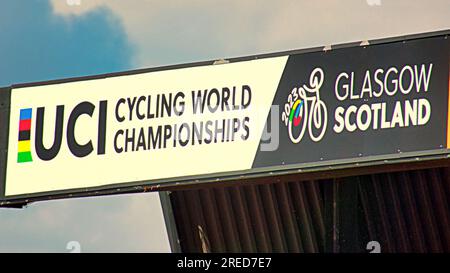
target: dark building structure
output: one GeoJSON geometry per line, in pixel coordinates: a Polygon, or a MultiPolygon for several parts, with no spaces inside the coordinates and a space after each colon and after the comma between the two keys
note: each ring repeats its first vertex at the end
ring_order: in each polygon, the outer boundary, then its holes
{"type": "Polygon", "coordinates": [[[302,252],[306,253],[327,252],[370,252],[366,245],[371,241],[378,241],[382,252],[450,252],[450,169],[448,161],[436,163],[445,167],[433,167],[399,171],[389,168],[362,175],[352,175],[348,172],[349,176],[311,180],[297,176],[264,178],[249,184],[245,182],[225,186],[221,185],[171,191],[170,197],[182,252],[302,252]]]}

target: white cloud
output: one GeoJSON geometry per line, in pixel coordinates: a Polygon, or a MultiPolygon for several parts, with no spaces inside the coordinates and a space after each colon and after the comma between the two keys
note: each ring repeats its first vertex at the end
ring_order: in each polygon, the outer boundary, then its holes
{"type": "Polygon", "coordinates": [[[161,212],[159,199],[155,198],[158,193],[141,194],[62,200],[42,202],[31,204],[26,209],[0,209],[0,216],[2,222],[0,229],[0,252],[69,252],[66,248],[68,241],[78,241],[81,245],[81,252],[169,252],[170,248],[161,212]]]}
{"type": "Polygon", "coordinates": [[[121,19],[129,38],[138,47],[134,60],[135,66],[142,67],[221,58],[325,45],[430,31],[450,28],[450,0],[424,1],[417,0],[379,1],[381,5],[371,5],[365,0],[340,1],[336,0],[318,1],[298,0],[265,1],[251,0],[207,1],[191,0],[175,1],[133,0],[129,1],[117,0],[82,0],[79,6],[66,5],[66,0],[52,0],[55,14],[66,16],[79,15],[100,7],[108,8],[121,19]]]}

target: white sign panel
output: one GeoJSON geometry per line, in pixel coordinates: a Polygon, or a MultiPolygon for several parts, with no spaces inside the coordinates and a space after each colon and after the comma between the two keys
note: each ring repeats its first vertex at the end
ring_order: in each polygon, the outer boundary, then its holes
{"type": "Polygon", "coordinates": [[[159,179],[246,170],[251,168],[270,107],[288,57],[284,56],[222,65],[203,66],[89,80],[12,89],[5,197],[11,196],[72,189],[87,188],[139,181],[155,181],[159,179]]]}

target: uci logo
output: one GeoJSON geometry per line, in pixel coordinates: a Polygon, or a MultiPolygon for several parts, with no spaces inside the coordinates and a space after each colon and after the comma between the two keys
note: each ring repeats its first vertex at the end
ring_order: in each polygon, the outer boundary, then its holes
{"type": "Polygon", "coordinates": [[[309,81],[309,85],[304,84],[299,87],[295,87],[288,96],[287,102],[284,106],[284,110],[282,114],[282,120],[287,128],[288,130],[289,137],[293,143],[299,143],[303,137],[307,128],[311,140],[317,142],[321,140],[325,133],[327,125],[327,108],[324,102],[320,98],[320,89],[323,83],[324,75],[322,68],[315,68],[311,73],[309,81]]]}
{"type": "MultiPolygon", "coordinates": [[[[80,115],[87,115],[91,118],[96,110],[96,105],[86,101],[80,103],[74,107],[70,113],[66,124],[64,124],[65,105],[58,105],[56,108],[56,117],[55,122],[53,144],[49,147],[45,147],[43,139],[44,129],[44,115],[46,110],[43,106],[36,109],[36,118],[34,136],[34,143],[35,153],[41,160],[48,161],[56,157],[60,150],[62,144],[64,126],[66,130],[65,133],[68,148],[73,155],[77,157],[84,157],[90,154],[94,149],[91,139],[86,143],[79,144],[75,136],[75,126],[80,115]]],[[[31,150],[31,129],[33,108],[24,108],[20,110],[18,145],[18,163],[31,162],[33,161],[31,150]]],[[[107,105],[107,101],[100,101],[98,107],[98,123],[97,146],[97,155],[105,154],[106,125],[107,105]]]]}

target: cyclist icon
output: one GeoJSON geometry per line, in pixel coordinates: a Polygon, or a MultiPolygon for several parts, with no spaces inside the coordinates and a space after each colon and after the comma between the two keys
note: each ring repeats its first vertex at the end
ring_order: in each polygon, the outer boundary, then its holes
{"type": "Polygon", "coordinates": [[[303,137],[307,128],[310,137],[312,141],[317,142],[321,140],[325,133],[327,125],[327,108],[324,102],[320,98],[320,89],[323,83],[324,75],[322,68],[315,68],[311,73],[309,81],[309,85],[304,84],[300,87],[294,87],[288,97],[288,103],[285,104],[285,108],[282,116],[282,120],[288,128],[289,137],[293,143],[299,143],[303,137]],[[300,127],[299,132],[295,133],[295,128],[300,127]]]}

